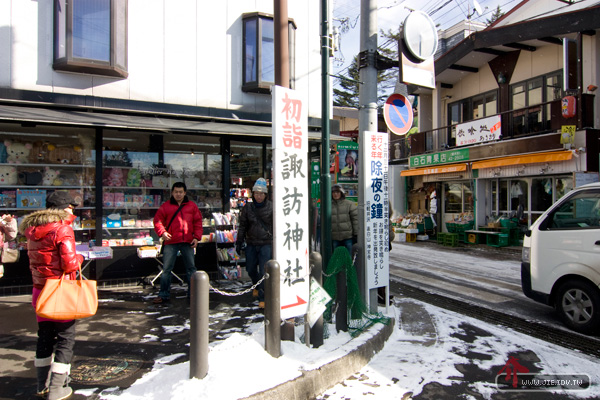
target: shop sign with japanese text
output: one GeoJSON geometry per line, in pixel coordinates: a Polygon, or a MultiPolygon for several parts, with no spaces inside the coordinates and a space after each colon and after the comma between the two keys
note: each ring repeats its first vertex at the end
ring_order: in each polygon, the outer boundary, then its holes
{"type": "Polygon", "coordinates": [[[359,177],[363,180],[364,190],[364,224],[367,285],[371,289],[389,285],[389,212],[388,189],[388,133],[365,132],[365,148],[363,153],[365,165],[365,177],[359,177]]]}
{"type": "Polygon", "coordinates": [[[308,160],[308,134],[307,101],[296,91],[278,86],[273,86],[273,103],[272,107],[273,123],[273,148],[274,212],[274,232],[273,255],[279,264],[281,273],[280,280],[281,294],[281,319],[286,319],[306,314],[308,308],[310,279],[309,272],[309,237],[308,216],[310,201],[308,190],[309,169],[308,160]]]}
{"type": "Polygon", "coordinates": [[[410,157],[410,167],[422,167],[434,165],[458,162],[463,162],[469,160],[469,148],[463,149],[458,149],[436,153],[429,154],[425,154],[417,156],[410,157]]]}
{"type": "Polygon", "coordinates": [[[475,120],[460,124],[457,125],[456,130],[456,145],[461,146],[498,140],[501,138],[501,120],[500,115],[495,115],[489,117],[475,120]]]}

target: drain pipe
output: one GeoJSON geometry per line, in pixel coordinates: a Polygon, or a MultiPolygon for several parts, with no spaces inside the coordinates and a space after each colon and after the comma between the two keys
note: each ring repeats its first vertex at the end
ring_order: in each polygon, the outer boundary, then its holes
{"type": "Polygon", "coordinates": [[[208,373],[209,332],[209,279],[207,273],[203,271],[197,271],[191,276],[190,289],[190,379],[194,378],[203,379],[208,373]]]}

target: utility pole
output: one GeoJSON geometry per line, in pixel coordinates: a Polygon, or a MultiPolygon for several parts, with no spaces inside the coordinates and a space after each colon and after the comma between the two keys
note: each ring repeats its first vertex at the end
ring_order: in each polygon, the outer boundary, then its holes
{"type": "Polygon", "coordinates": [[[323,271],[326,271],[332,254],[331,241],[331,181],[329,161],[330,151],[330,142],[329,138],[330,134],[330,128],[329,121],[330,117],[329,76],[329,68],[330,48],[331,42],[329,36],[329,13],[328,0],[322,0],[321,5],[321,45],[322,95],[321,130],[322,128],[321,151],[321,173],[320,177],[321,197],[321,205],[320,209],[321,217],[321,245],[322,265],[323,271]]]}
{"type": "MultiPolygon", "coordinates": [[[[377,70],[376,66],[377,54],[377,37],[378,33],[377,22],[377,0],[361,0],[360,50],[359,59],[359,79],[362,83],[359,87],[359,139],[360,159],[364,161],[367,148],[365,141],[365,131],[378,132],[377,115],[377,70]]],[[[364,222],[365,218],[365,192],[364,177],[371,174],[364,162],[359,162],[359,202],[358,207],[359,223],[363,229],[358,238],[358,243],[362,250],[362,266],[368,265],[366,260],[364,222]]],[[[363,292],[363,298],[373,311],[377,311],[377,289],[369,290],[364,267],[359,278],[359,284],[363,292]]]]}
{"type": "MultiPolygon", "coordinates": [[[[275,84],[282,87],[289,88],[289,38],[288,11],[287,0],[274,0],[274,42],[275,64],[275,84]]],[[[285,320],[281,326],[281,340],[294,341],[294,319],[289,320],[285,320]]],[[[276,212],[273,217],[276,218],[276,212]]]]}

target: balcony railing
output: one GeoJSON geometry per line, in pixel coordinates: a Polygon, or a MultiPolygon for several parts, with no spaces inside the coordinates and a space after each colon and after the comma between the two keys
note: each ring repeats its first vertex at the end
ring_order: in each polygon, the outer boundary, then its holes
{"type": "MultiPolygon", "coordinates": [[[[543,134],[560,130],[562,125],[575,125],[578,130],[593,126],[594,116],[593,103],[594,95],[584,94],[581,98],[580,116],[567,119],[563,118],[561,112],[561,100],[556,100],[529,107],[509,111],[497,114],[501,116],[501,136],[499,140],[507,140],[543,134]]],[[[389,148],[391,161],[403,161],[413,156],[456,148],[455,134],[458,124],[453,124],[401,137],[392,135],[389,148]]]]}

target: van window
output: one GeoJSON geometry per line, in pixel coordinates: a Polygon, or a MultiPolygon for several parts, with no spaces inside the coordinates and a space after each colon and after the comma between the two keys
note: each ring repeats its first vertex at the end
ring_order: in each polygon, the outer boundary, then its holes
{"type": "Polygon", "coordinates": [[[539,228],[541,229],[559,230],[594,229],[600,228],[600,190],[587,190],[576,194],[565,201],[549,215],[539,228]]]}

